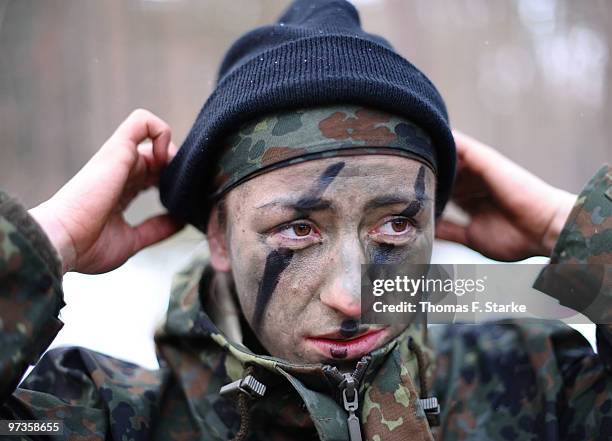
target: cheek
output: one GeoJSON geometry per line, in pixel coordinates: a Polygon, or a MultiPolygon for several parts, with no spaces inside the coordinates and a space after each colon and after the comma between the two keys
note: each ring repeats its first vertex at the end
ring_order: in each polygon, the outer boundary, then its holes
{"type": "Polygon", "coordinates": [[[266,254],[260,250],[249,250],[241,249],[241,253],[233,255],[231,264],[234,283],[240,304],[242,310],[247,318],[251,319],[255,306],[256,294],[258,290],[266,259],[266,254]]]}
{"type": "Polygon", "coordinates": [[[236,288],[242,309],[253,330],[259,335],[263,333],[288,332],[285,328],[294,329],[311,302],[316,298],[325,267],[325,254],[321,247],[313,246],[306,250],[296,251],[284,248],[273,248],[259,242],[258,246],[240,247],[239,253],[234,254],[232,269],[236,288]],[[273,321],[267,318],[273,316],[273,321]]]}
{"type": "Polygon", "coordinates": [[[317,253],[307,251],[294,252],[289,259],[288,250],[267,248],[262,253],[247,255],[243,253],[235,272],[235,283],[242,310],[257,338],[271,355],[296,361],[304,359],[302,336],[310,331],[314,323],[326,323],[318,312],[318,294],[325,272],[323,258],[317,253]],[[276,258],[281,259],[271,264],[276,258]]]}
{"type": "Polygon", "coordinates": [[[247,237],[237,228],[232,230],[230,245],[230,251],[231,271],[241,308],[246,317],[251,317],[255,302],[255,295],[257,292],[265,263],[267,253],[266,247],[261,244],[255,237],[251,238],[247,237]]]}
{"type": "Polygon", "coordinates": [[[306,321],[311,309],[309,306],[318,300],[318,294],[325,272],[325,254],[320,252],[320,248],[315,246],[303,251],[296,251],[290,263],[280,276],[273,292],[271,293],[267,307],[267,313],[274,319],[272,324],[278,329],[281,325],[297,329],[298,325],[306,321]]]}

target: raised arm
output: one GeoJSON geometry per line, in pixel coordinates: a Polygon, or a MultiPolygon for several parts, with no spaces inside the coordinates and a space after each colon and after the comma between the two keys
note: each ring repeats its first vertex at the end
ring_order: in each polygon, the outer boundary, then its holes
{"type": "Polygon", "coordinates": [[[182,228],[165,214],[157,215],[135,226],[128,224],[122,214],[131,201],[142,191],[156,184],[161,170],[175,153],[168,125],[149,111],[137,110],[131,114],[85,166],[51,198],[28,213],[24,207],[4,193],[0,193],[0,404],[14,391],[28,366],[35,364],[63,326],[57,315],[63,306],[62,275],[69,270],[87,273],[102,273],[116,268],[141,249],[165,239],[182,228]],[[152,144],[140,144],[147,139],[152,139],[152,144]]]}
{"type": "Polygon", "coordinates": [[[14,390],[28,366],[35,363],[62,327],[62,323],[58,318],[59,311],[64,305],[61,281],[62,277],[60,260],[53,247],[44,233],[33,219],[19,203],[0,191],[0,404],[14,390]]]}

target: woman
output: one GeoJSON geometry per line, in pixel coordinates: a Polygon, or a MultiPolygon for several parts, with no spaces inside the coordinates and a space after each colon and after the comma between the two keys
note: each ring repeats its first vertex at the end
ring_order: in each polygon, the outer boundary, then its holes
{"type": "Polygon", "coordinates": [[[445,326],[429,348],[422,325],[369,326],[360,324],[360,266],[365,263],[429,263],[435,230],[439,237],[462,242],[494,258],[508,260],[551,254],[555,260],[577,259],[610,262],[611,203],[604,196],[612,181],[604,168],[588,186],[571,213],[576,197],[549,186],[487,147],[456,133],[459,164],[455,197],[473,216],[466,228],[439,219],[453,186],[455,147],[441,97],[421,72],[395,54],[384,40],[361,31],[356,11],[349,3],[297,1],[276,25],[244,35],[230,50],[222,66],[219,82],[176,157],[168,125],[147,111],[135,111],[82,170],[51,199],[27,213],[5,195],[0,200],[2,343],[0,394],[2,419],[55,419],[64,422],[65,437],[100,439],[433,439],[586,438],[609,431],[611,383],[606,370],[609,328],[600,325],[600,357],[574,331],[555,323],[520,323],[471,327],[445,326]],[[61,273],[70,270],[97,274],[115,268],[140,249],[172,235],[187,221],[206,231],[211,259],[197,259],[176,278],[166,324],[156,337],[161,369],[153,372],[81,348],[59,349],[47,353],[20,387],[16,387],[22,372],[48,345],[62,325],[56,316],[62,306],[61,273]],[[124,222],[121,211],[143,189],[156,183],[166,164],[161,183],[161,197],[170,212],[133,227],[124,222]],[[464,198],[476,186],[486,197],[464,198]],[[604,228],[585,230],[585,223],[601,221],[604,228]],[[137,147],[146,137],[153,140],[151,148],[137,147]],[[583,214],[597,210],[597,219],[583,214]]]}

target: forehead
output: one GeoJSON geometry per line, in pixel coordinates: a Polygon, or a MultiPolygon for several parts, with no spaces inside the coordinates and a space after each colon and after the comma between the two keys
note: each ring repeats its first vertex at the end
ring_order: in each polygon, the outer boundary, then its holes
{"type": "Polygon", "coordinates": [[[434,194],[435,177],[431,169],[420,161],[404,157],[391,155],[361,155],[357,156],[341,156],[308,161],[274,170],[255,177],[230,192],[230,199],[239,199],[240,203],[249,206],[263,205],[281,196],[288,197],[302,195],[317,185],[320,180],[326,180],[325,199],[345,199],[350,196],[353,201],[359,197],[365,199],[382,194],[400,194],[408,198],[415,197],[415,185],[420,169],[424,170],[425,198],[432,199],[434,194]],[[333,169],[335,164],[340,171],[332,177],[326,175],[326,170],[333,169]]]}

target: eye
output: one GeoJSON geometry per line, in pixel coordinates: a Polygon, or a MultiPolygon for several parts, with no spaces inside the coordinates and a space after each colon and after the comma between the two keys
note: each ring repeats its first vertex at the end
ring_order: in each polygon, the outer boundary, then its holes
{"type": "Polygon", "coordinates": [[[306,224],[294,224],[289,227],[295,236],[300,237],[308,236],[311,232],[312,231],[312,227],[310,225],[306,224]]]}
{"type": "Polygon", "coordinates": [[[284,226],[277,231],[286,239],[301,240],[306,239],[314,234],[314,229],[312,225],[308,223],[304,222],[299,222],[284,226]]]}
{"type": "Polygon", "coordinates": [[[378,227],[376,232],[383,235],[392,236],[400,236],[405,234],[410,231],[412,225],[407,218],[398,217],[389,220],[385,222],[378,227]]]}

